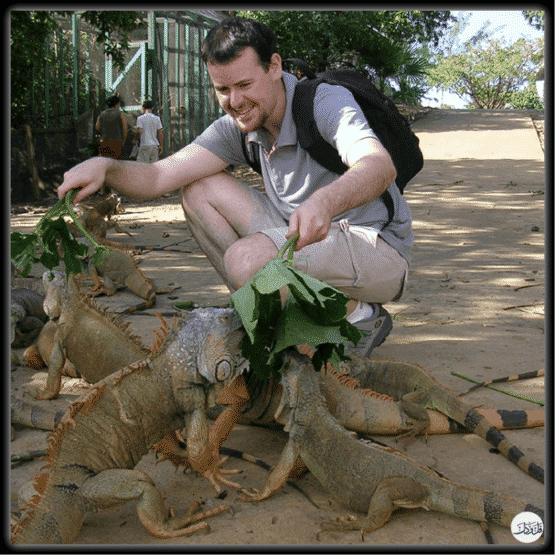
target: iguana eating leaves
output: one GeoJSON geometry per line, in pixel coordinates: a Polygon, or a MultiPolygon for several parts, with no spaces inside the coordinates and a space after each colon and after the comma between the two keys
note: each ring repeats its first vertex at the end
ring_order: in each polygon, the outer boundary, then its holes
{"type": "Polygon", "coordinates": [[[148,531],[159,537],[177,537],[208,528],[206,523],[197,521],[227,509],[225,504],[199,515],[169,516],[161,496],[149,476],[133,468],[153,444],[178,429],[185,428],[191,460],[195,469],[196,455],[204,452],[208,436],[206,408],[213,404],[218,394],[242,372],[244,367],[239,345],[242,339],[241,323],[235,312],[229,309],[198,309],[182,320],[175,332],[158,346],[159,350],[143,360],[125,367],[97,383],[92,391],[75,402],[50,438],[46,470],[35,477],[34,482],[37,493],[29,503],[26,511],[12,531],[12,543],[17,544],[48,544],[71,543],[80,530],[86,513],[114,508],[137,498],[139,518],[148,531]]]}

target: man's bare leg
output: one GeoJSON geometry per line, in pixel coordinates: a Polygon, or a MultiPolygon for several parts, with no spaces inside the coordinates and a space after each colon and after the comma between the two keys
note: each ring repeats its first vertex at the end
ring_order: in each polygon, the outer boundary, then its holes
{"type": "Polygon", "coordinates": [[[182,204],[188,225],[199,246],[231,291],[235,291],[236,287],[229,280],[224,268],[223,257],[228,248],[234,243],[247,234],[252,217],[252,210],[250,192],[247,186],[226,173],[220,173],[197,181],[187,186],[182,189],[182,204]]]}

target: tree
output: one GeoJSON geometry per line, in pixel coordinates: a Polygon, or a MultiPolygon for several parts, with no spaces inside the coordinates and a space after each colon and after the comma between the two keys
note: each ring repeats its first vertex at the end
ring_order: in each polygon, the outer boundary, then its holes
{"type": "Polygon", "coordinates": [[[426,58],[421,51],[422,45],[436,44],[454,19],[448,11],[268,11],[241,11],[239,15],[263,22],[273,29],[277,36],[279,52],[284,59],[292,57],[303,59],[317,72],[341,67],[351,67],[363,70],[369,70],[379,88],[391,94],[415,101],[424,94],[422,84],[425,77],[426,58]]]}
{"type": "Polygon", "coordinates": [[[510,103],[513,92],[521,90],[527,83],[533,83],[537,65],[541,59],[543,47],[543,39],[536,41],[528,41],[521,39],[509,46],[500,41],[482,37],[474,38],[465,43],[465,52],[437,60],[437,65],[430,70],[428,75],[430,84],[455,94],[461,98],[471,97],[473,107],[485,109],[503,109],[510,103]]]}
{"type": "Polygon", "coordinates": [[[535,84],[529,84],[527,88],[521,91],[515,91],[511,96],[509,102],[510,107],[514,109],[531,109],[540,110],[544,108],[543,102],[538,95],[538,92],[535,84]]]}
{"type": "Polygon", "coordinates": [[[534,27],[539,30],[545,30],[545,11],[523,11],[522,13],[528,22],[534,27]]]}
{"type": "MultiPolygon", "coordinates": [[[[56,48],[49,48],[58,44],[56,36],[61,30],[60,22],[75,12],[33,11],[13,10],[10,14],[10,28],[11,102],[12,127],[28,121],[32,114],[32,97],[45,96],[41,87],[44,83],[44,68],[46,63],[52,64],[59,54],[56,48]],[[46,42],[50,47],[45,49],[46,42]]],[[[103,45],[106,54],[111,56],[116,65],[121,68],[124,66],[125,54],[129,47],[129,34],[142,23],[143,19],[139,12],[117,11],[85,11],[79,13],[81,19],[91,25],[96,35],[96,42],[103,45]]],[[[64,64],[69,75],[72,69],[70,64],[64,64]]],[[[69,53],[68,47],[65,54],[69,53]]]]}

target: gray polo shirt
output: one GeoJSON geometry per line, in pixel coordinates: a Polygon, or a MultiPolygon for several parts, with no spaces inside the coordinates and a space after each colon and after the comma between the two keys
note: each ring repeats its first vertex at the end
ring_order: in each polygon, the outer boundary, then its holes
{"type": "MultiPolygon", "coordinates": [[[[257,143],[259,147],[263,181],[268,197],[285,219],[289,220],[291,213],[315,191],[337,179],[339,175],[330,171],[317,164],[297,142],[297,134],[291,108],[295,86],[298,81],[295,76],[284,72],[283,79],[286,93],[287,105],[284,118],[275,145],[271,144],[266,130],[261,129],[248,134],[248,141],[257,143]]],[[[317,90],[314,105],[316,124],[322,136],[336,148],[345,164],[348,151],[357,141],[376,137],[351,93],[343,87],[321,84],[317,90]]],[[[350,225],[359,225],[376,229],[381,237],[398,251],[406,260],[410,262],[410,248],[413,242],[410,208],[394,182],[388,188],[394,202],[395,214],[393,221],[385,227],[388,221],[388,211],[382,200],[378,199],[337,216],[334,221],[347,219],[350,225]]],[[[229,164],[246,164],[241,145],[241,133],[231,117],[227,114],[211,124],[194,142],[204,147],[229,164]]]]}

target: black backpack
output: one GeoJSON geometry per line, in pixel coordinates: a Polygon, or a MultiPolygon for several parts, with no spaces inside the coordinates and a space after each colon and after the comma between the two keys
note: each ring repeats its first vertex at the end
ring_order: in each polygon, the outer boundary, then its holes
{"type": "MultiPolygon", "coordinates": [[[[394,103],[376,88],[371,80],[361,72],[354,70],[329,70],[298,82],[293,99],[292,112],[297,131],[299,144],[309,153],[312,158],[325,168],[341,175],[348,169],[333,146],[323,139],[314,120],[314,98],[317,86],[323,83],[342,86],[350,90],[365,115],[370,126],[390,155],[397,171],[396,183],[402,195],[406,184],[423,168],[423,158],[419,145],[419,139],[411,130],[409,122],[399,112],[394,103]]],[[[261,174],[261,169],[257,145],[247,148],[246,135],[242,134],[242,146],[245,158],[254,170],[261,174]]],[[[393,220],[394,212],[393,199],[387,190],[381,197],[388,209],[389,221],[393,220]]]]}

